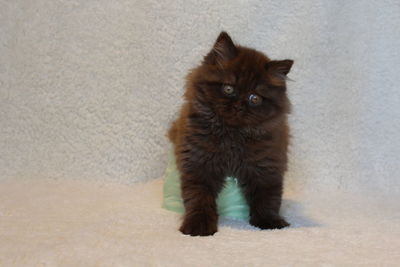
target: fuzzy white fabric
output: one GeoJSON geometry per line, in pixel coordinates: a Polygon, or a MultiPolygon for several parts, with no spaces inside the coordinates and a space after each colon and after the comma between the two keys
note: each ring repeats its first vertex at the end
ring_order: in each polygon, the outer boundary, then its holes
{"type": "Polygon", "coordinates": [[[177,231],[180,219],[178,214],[161,209],[162,179],[143,184],[132,186],[118,184],[98,184],[91,182],[65,181],[47,181],[35,180],[2,182],[0,189],[0,266],[360,266],[398,266],[400,262],[400,210],[397,201],[388,201],[381,196],[372,196],[368,198],[340,193],[309,196],[302,196],[293,192],[287,191],[285,196],[284,213],[293,226],[287,229],[260,231],[242,222],[222,221],[218,232],[212,237],[196,237],[184,236],[177,231]]]}
{"type": "Polygon", "coordinates": [[[399,225],[400,85],[400,6],[398,0],[372,1],[322,1],[222,0],[208,1],[104,0],[14,1],[0,0],[0,265],[84,265],[133,265],[316,265],[399,265],[399,225]],[[180,105],[185,75],[207,52],[221,30],[227,30],[238,43],[259,49],[275,59],[295,59],[288,90],[293,104],[293,113],[290,120],[293,135],[286,186],[285,212],[294,227],[280,231],[254,231],[243,224],[225,222],[217,234],[210,238],[191,238],[180,235],[176,230],[178,224],[177,215],[160,209],[161,195],[159,178],[166,167],[168,144],[164,134],[180,105]]]}

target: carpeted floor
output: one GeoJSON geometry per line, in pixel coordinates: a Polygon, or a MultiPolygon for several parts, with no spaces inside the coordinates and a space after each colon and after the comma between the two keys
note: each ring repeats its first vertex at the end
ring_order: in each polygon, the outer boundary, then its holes
{"type": "Polygon", "coordinates": [[[180,219],[179,215],[160,208],[162,192],[162,180],[158,179],[145,184],[124,185],[112,183],[107,184],[94,182],[38,180],[15,181],[0,181],[0,266],[356,266],[360,265],[377,266],[400,266],[400,206],[387,195],[363,196],[348,195],[344,193],[316,192],[305,195],[297,195],[289,191],[286,192],[283,212],[291,223],[291,227],[283,230],[261,231],[241,222],[225,220],[220,221],[219,232],[211,237],[191,237],[182,235],[177,229],[180,219]]]}

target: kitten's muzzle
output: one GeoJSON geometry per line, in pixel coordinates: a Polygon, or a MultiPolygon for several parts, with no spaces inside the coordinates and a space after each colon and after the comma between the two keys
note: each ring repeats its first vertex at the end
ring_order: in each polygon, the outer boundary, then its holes
{"type": "Polygon", "coordinates": [[[244,109],[242,104],[239,102],[237,102],[233,104],[233,107],[236,112],[243,112],[244,109]]]}

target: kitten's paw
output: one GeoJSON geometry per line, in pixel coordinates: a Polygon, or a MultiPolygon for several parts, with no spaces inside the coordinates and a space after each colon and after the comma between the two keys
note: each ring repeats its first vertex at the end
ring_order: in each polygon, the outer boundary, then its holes
{"type": "Polygon", "coordinates": [[[197,214],[189,217],[185,217],[185,218],[179,230],[184,234],[186,235],[197,236],[207,236],[212,235],[217,232],[217,220],[210,218],[210,216],[206,214],[197,214]]]}
{"type": "Polygon", "coordinates": [[[257,227],[261,229],[281,229],[290,225],[289,223],[284,220],[281,216],[277,215],[273,216],[270,216],[262,218],[253,216],[250,220],[250,224],[257,227]]]}

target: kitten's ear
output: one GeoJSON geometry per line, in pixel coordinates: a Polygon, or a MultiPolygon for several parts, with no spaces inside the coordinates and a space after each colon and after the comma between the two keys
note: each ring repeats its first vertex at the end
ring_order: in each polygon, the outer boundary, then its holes
{"type": "Polygon", "coordinates": [[[294,62],[295,61],[287,59],[285,60],[275,60],[269,61],[266,65],[266,67],[267,71],[275,74],[280,77],[284,79],[286,79],[286,76],[289,72],[294,62]]]}
{"type": "Polygon", "coordinates": [[[221,32],[216,41],[213,47],[213,48],[204,59],[204,62],[210,64],[215,64],[220,63],[223,61],[228,60],[234,58],[237,54],[237,49],[229,35],[225,32],[223,32],[225,31],[221,32]]]}

